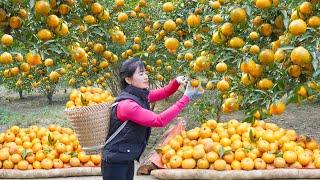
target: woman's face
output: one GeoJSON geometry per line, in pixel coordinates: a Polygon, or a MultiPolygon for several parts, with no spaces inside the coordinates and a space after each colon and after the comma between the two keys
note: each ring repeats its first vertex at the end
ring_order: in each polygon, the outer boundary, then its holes
{"type": "Polygon", "coordinates": [[[135,71],[132,77],[127,77],[126,79],[127,83],[132,85],[138,88],[145,89],[149,88],[149,85],[148,76],[146,72],[145,68],[140,68],[138,67],[135,71]]]}

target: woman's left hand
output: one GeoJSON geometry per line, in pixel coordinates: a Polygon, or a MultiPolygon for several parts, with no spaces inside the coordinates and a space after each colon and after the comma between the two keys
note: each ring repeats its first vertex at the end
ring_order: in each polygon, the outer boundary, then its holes
{"type": "Polygon", "coordinates": [[[188,80],[189,79],[185,76],[180,76],[176,77],[177,82],[181,85],[185,85],[184,86],[187,84],[188,80]]]}

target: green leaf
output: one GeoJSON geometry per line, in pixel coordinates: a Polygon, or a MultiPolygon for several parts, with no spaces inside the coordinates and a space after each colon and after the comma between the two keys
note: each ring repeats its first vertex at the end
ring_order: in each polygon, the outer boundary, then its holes
{"type": "Polygon", "coordinates": [[[247,115],[243,121],[242,122],[252,123],[252,122],[254,119],[252,115],[247,115]]]}
{"type": "Polygon", "coordinates": [[[319,52],[313,52],[311,53],[313,57],[312,64],[315,71],[319,68],[320,54],[319,52]]]}
{"type": "Polygon", "coordinates": [[[253,150],[253,147],[249,146],[247,147],[246,147],[243,149],[247,152],[249,152],[253,150]]]}
{"type": "Polygon", "coordinates": [[[275,150],[267,152],[271,154],[276,154],[278,152],[275,150]]]}
{"type": "Polygon", "coordinates": [[[45,42],[44,41],[43,45],[47,45],[52,43],[56,41],[57,40],[49,40],[45,42]]]}
{"type": "Polygon", "coordinates": [[[81,103],[86,106],[87,105],[87,101],[83,96],[82,94],[81,97],[81,103]]]}
{"type": "Polygon", "coordinates": [[[313,78],[315,78],[315,79],[320,77],[320,69],[317,69],[315,73],[314,71],[313,78]]]}
{"type": "Polygon", "coordinates": [[[51,135],[51,133],[49,133],[48,138],[49,145],[54,145],[55,144],[57,140],[54,139],[51,135]]]}
{"type": "Polygon", "coordinates": [[[250,129],[249,133],[250,141],[256,143],[256,138],[254,134],[253,133],[252,129],[250,129]]]}
{"type": "Polygon", "coordinates": [[[27,155],[27,153],[26,149],[23,149],[22,154],[22,158],[25,159],[27,155]]]}
{"type": "Polygon", "coordinates": [[[307,93],[309,95],[313,94],[314,92],[312,88],[308,87],[306,87],[307,93]]]}
{"type": "Polygon", "coordinates": [[[35,4],[35,0],[30,0],[29,3],[30,8],[32,9],[35,4]]]}
{"type": "Polygon", "coordinates": [[[77,157],[78,155],[78,153],[76,152],[72,152],[70,153],[71,157],[77,157]]]}
{"type": "Polygon", "coordinates": [[[294,46],[284,46],[279,49],[286,50],[293,50],[294,48],[294,46]]]}
{"type": "Polygon", "coordinates": [[[275,156],[277,157],[281,157],[282,158],[283,157],[283,153],[281,151],[275,156]]]}
{"type": "Polygon", "coordinates": [[[93,31],[93,32],[101,37],[105,36],[103,35],[105,34],[99,31],[93,31]]]}
{"type": "Polygon", "coordinates": [[[52,150],[48,147],[43,150],[45,154],[47,154],[51,152],[52,150]]]}
{"type": "Polygon", "coordinates": [[[229,150],[226,150],[224,153],[224,155],[229,154],[233,151],[229,150]]]}
{"type": "Polygon", "coordinates": [[[293,92],[291,93],[290,93],[289,97],[287,99],[287,103],[292,103],[297,101],[297,94],[293,92]]]}
{"type": "Polygon", "coordinates": [[[252,15],[251,11],[251,7],[247,5],[245,7],[248,17],[251,17],[252,15]]]}
{"type": "Polygon", "coordinates": [[[155,151],[159,154],[163,153],[162,152],[162,149],[160,147],[156,147],[158,148],[155,148],[155,151]]]}
{"type": "Polygon", "coordinates": [[[221,146],[218,151],[219,157],[222,158],[225,152],[224,148],[221,146]]]}

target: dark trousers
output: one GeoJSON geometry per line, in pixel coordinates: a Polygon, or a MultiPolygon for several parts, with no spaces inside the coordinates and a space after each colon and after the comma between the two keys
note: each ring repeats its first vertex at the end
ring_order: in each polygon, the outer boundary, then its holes
{"type": "Polygon", "coordinates": [[[133,161],[126,163],[110,163],[103,160],[101,166],[101,170],[103,178],[103,180],[133,180],[134,176],[134,161],[133,161]]]}

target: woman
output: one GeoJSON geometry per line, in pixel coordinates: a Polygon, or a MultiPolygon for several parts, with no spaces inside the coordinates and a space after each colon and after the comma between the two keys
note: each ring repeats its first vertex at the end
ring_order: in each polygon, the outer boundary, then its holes
{"type": "Polygon", "coordinates": [[[134,176],[134,160],[138,160],[138,161],[146,146],[151,132],[151,127],[164,127],[179,114],[182,110],[189,102],[192,97],[201,94],[198,88],[193,88],[188,84],[187,88],[182,98],[166,110],[159,114],[154,113],[150,109],[150,103],[158,101],[166,98],[173,94],[178,89],[180,85],[186,83],[186,78],[180,76],[170,82],[166,87],[151,91],[148,90],[149,86],[148,77],[143,62],[138,59],[134,58],[124,62],[120,70],[121,85],[122,91],[116,99],[117,105],[113,106],[110,119],[110,129],[107,138],[108,142],[104,148],[102,158],[102,164],[101,168],[103,177],[104,180],[132,180],[134,176]]]}

